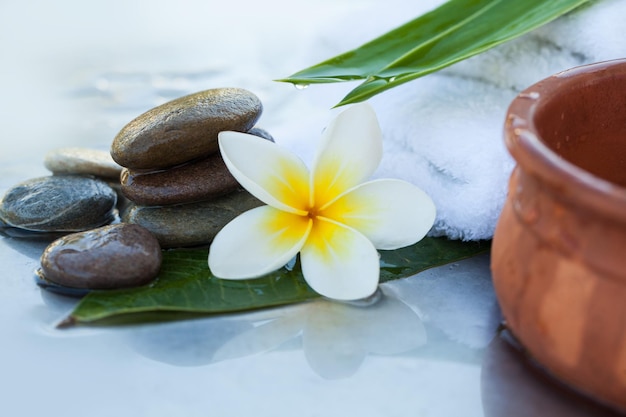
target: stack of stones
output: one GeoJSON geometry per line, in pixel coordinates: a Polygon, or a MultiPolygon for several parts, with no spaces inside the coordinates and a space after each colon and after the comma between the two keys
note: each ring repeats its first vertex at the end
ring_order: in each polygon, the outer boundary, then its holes
{"type": "Polygon", "coordinates": [[[121,174],[121,192],[130,202],[121,213],[122,222],[140,225],[152,232],[163,248],[203,246],[209,244],[220,229],[237,215],[261,204],[258,200],[240,187],[223,162],[218,147],[218,133],[222,131],[233,131],[246,132],[272,140],[268,133],[254,126],[263,111],[261,101],[249,91],[237,88],[219,88],[192,94],[169,102],[148,111],[127,124],[114,139],[111,149],[111,155],[118,164],[124,167],[121,174]]]}
{"type": "Polygon", "coordinates": [[[130,287],[146,284],[157,276],[162,260],[161,248],[205,246],[211,242],[218,231],[237,215],[262,204],[243,189],[229,172],[218,150],[218,132],[227,130],[251,133],[268,140],[273,140],[267,132],[254,126],[262,112],[261,102],[255,95],[243,89],[223,88],[204,91],[177,99],[148,111],[126,125],[114,139],[110,152],[79,148],[61,148],[46,154],[45,165],[53,175],[28,180],[16,185],[7,191],[0,201],[0,232],[16,237],[61,236],[46,248],[41,258],[41,267],[37,274],[37,284],[50,290],[72,295],[81,295],[91,290],[130,287]],[[122,223],[116,222],[119,210],[122,223]]]}

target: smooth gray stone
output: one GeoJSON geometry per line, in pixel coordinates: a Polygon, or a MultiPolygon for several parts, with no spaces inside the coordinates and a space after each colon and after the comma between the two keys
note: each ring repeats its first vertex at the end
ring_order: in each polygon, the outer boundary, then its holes
{"type": "Polygon", "coordinates": [[[206,246],[210,243],[218,232],[229,222],[238,215],[252,208],[257,207],[264,204],[244,190],[239,190],[211,201],[172,206],[156,207],[130,205],[122,215],[122,221],[141,225],[146,228],[156,237],[163,248],[206,246]]]}
{"type": "Polygon", "coordinates": [[[91,175],[104,178],[119,180],[122,167],[115,162],[108,151],[94,149],[74,147],[69,147],[65,148],[60,148],[49,151],[44,158],[44,166],[54,174],[68,174],[91,175]]]}
{"type": "Polygon", "coordinates": [[[89,177],[57,175],[28,180],[16,185],[8,190],[0,202],[0,216],[7,225],[33,231],[52,232],[70,232],[83,231],[107,224],[114,220],[117,193],[103,181],[89,177]]]}
{"type": "Polygon", "coordinates": [[[203,91],[176,99],[154,108],[136,118],[125,126],[114,139],[111,148],[111,155],[118,164],[130,169],[154,169],[171,167],[196,159],[204,158],[218,151],[217,137],[219,132],[228,130],[246,132],[252,128],[262,113],[262,104],[258,97],[249,91],[238,88],[220,88],[203,91]]]}
{"type": "Polygon", "coordinates": [[[137,225],[121,223],[98,228],[65,236],[51,243],[45,250],[41,258],[41,269],[44,278],[57,284],[73,288],[110,289],[140,286],[152,281],[158,274],[162,259],[162,252],[157,240],[148,230],[137,225]]]}

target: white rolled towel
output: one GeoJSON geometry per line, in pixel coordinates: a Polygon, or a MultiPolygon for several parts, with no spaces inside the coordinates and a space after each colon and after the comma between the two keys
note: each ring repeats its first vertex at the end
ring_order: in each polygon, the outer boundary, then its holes
{"type": "MultiPolygon", "coordinates": [[[[488,239],[492,237],[498,217],[506,196],[508,179],[514,163],[503,145],[502,131],[506,109],[519,91],[550,75],[575,66],[599,61],[626,57],[626,0],[597,0],[526,35],[441,71],[391,89],[370,100],[379,117],[385,140],[384,157],[377,176],[406,179],[424,189],[434,200],[439,212],[431,235],[467,240],[488,239]]],[[[359,15],[350,14],[328,24],[312,42],[315,59],[327,58],[355,47],[416,16],[438,5],[444,1],[405,2],[391,0],[387,5],[384,13],[380,13],[377,5],[363,6],[359,15]],[[361,25],[349,24],[359,20],[361,25]]],[[[329,94],[327,90],[323,100],[337,101],[342,97],[329,94]]],[[[322,85],[311,89],[328,89],[322,85]]]]}

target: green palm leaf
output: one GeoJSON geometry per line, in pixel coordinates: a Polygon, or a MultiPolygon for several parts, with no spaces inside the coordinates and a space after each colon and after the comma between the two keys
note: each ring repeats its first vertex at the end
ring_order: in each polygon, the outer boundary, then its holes
{"type": "Polygon", "coordinates": [[[439,7],[355,49],[298,72],[280,81],[301,85],[359,80],[366,80],[350,92],[337,106],[363,101],[391,88],[439,70],[524,34],[591,0],[450,0],[439,7]]]}
{"type": "MultiPolygon", "coordinates": [[[[296,303],[319,297],[306,283],[298,264],[291,269],[283,268],[262,278],[250,280],[225,280],[214,277],[207,266],[207,250],[175,250],[165,251],[161,270],[156,280],[149,285],[132,289],[101,291],[95,291],[84,297],[71,314],[60,326],[101,322],[110,324],[152,320],[160,321],[175,318],[184,318],[191,314],[220,314],[296,303]]],[[[381,251],[381,282],[407,277],[429,268],[466,258],[490,250],[489,242],[470,242],[454,241],[443,238],[426,238],[414,245],[393,251],[381,251]]]]}

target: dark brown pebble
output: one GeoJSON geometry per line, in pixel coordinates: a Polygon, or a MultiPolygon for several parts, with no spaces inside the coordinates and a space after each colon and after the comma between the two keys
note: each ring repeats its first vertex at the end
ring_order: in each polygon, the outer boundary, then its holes
{"type": "Polygon", "coordinates": [[[51,243],[45,250],[41,258],[41,271],[46,279],[57,284],[74,288],[107,289],[131,287],[147,284],[158,275],[163,254],[157,240],[148,230],[138,225],[121,223],[65,236],[51,243]]]}
{"type": "Polygon", "coordinates": [[[233,191],[239,188],[239,184],[229,171],[219,154],[215,154],[203,160],[186,164],[165,170],[154,172],[137,172],[127,169],[123,169],[121,177],[121,191],[130,200],[140,205],[171,205],[209,200],[233,191]]]}

